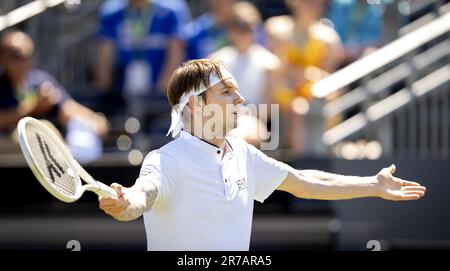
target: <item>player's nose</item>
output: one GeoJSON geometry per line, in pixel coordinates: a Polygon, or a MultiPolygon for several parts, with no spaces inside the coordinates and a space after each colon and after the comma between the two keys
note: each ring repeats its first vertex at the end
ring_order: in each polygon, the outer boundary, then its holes
{"type": "Polygon", "coordinates": [[[234,96],[234,103],[237,104],[243,104],[245,102],[245,98],[241,95],[239,91],[235,91],[234,96]]]}

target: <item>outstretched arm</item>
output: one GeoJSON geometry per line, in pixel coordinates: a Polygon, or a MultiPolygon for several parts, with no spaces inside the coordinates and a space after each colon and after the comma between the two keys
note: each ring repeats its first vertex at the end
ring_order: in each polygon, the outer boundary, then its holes
{"type": "Polygon", "coordinates": [[[103,198],[99,197],[100,208],[106,213],[118,220],[123,221],[128,221],[133,220],[141,216],[143,213],[151,208],[156,199],[158,191],[156,186],[151,181],[143,181],[141,182],[136,182],[131,188],[126,188],[116,183],[111,184],[111,187],[117,191],[118,197],[116,198],[103,198]]]}
{"type": "Polygon", "coordinates": [[[393,164],[390,167],[382,169],[377,175],[364,177],[351,176],[347,176],[312,170],[291,170],[286,178],[277,189],[288,192],[299,198],[330,200],[338,200],[367,197],[378,197],[389,200],[415,200],[421,198],[426,193],[426,188],[418,183],[404,180],[393,176],[396,168],[393,164]]]}

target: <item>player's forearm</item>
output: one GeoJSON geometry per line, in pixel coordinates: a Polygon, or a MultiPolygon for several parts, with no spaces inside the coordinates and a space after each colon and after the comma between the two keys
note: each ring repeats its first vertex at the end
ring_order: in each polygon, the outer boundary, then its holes
{"type": "Polygon", "coordinates": [[[301,183],[295,191],[296,191],[295,195],[299,197],[311,199],[332,200],[340,200],[365,197],[374,197],[378,196],[377,180],[373,177],[368,177],[346,176],[340,175],[317,171],[313,172],[299,171],[295,172],[300,183],[301,183]]]}
{"type": "Polygon", "coordinates": [[[350,183],[351,182],[327,181],[323,181],[319,180],[311,183],[309,188],[307,191],[308,198],[314,199],[331,200],[341,200],[357,198],[368,197],[376,197],[377,195],[376,183],[368,179],[366,180],[361,180],[350,183]]]}
{"type": "Polygon", "coordinates": [[[347,183],[351,184],[360,182],[364,182],[367,178],[368,177],[351,176],[345,175],[341,175],[327,172],[316,170],[297,170],[298,173],[303,175],[308,176],[324,181],[330,181],[342,183],[346,184],[347,183]]]}
{"type": "Polygon", "coordinates": [[[118,220],[123,221],[130,221],[139,218],[143,213],[151,208],[156,199],[158,191],[155,185],[149,181],[145,183],[137,183],[128,190],[127,196],[131,204],[122,212],[118,215],[113,217],[118,220]]]}

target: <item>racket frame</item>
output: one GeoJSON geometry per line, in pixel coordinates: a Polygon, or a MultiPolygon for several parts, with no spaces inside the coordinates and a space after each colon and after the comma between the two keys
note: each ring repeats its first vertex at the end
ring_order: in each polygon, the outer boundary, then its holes
{"type": "Polygon", "coordinates": [[[97,181],[89,174],[82,167],[74,158],[63,142],[55,134],[50,128],[40,121],[31,117],[23,117],[18,124],[18,131],[19,143],[23,154],[28,165],[37,179],[46,190],[59,200],[70,203],[79,199],[86,190],[94,192],[103,197],[116,197],[117,193],[111,188],[102,183],[97,181]],[[66,157],[76,183],[76,191],[74,196],[68,196],[57,190],[46,178],[37,164],[35,158],[30,150],[31,148],[27,138],[27,133],[26,128],[27,124],[30,124],[38,129],[53,141],[52,144],[55,144],[57,149],[66,157]],[[88,184],[82,185],[81,179],[88,184]]]}

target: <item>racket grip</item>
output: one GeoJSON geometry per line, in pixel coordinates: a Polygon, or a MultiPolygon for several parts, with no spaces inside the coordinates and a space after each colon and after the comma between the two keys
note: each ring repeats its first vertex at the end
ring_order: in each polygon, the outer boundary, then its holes
{"type": "Polygon", "coordinates": [[[100,196],[104,198],[118,197],[117,196],[117,194],[115,190],[108,186],[102,183],[97,181],[97,184],[99,188],[95,193],[96,193],[100,196]]]}

